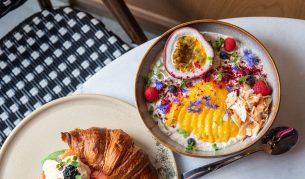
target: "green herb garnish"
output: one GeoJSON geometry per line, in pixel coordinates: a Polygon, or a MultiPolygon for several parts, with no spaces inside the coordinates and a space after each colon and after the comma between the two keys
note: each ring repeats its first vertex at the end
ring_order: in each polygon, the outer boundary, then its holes
{"type": "Polygon", "coordinates": [[[77,160],[77,156],[73,156],[74,157],[72,158],[75,162],[77,160]]]}
{"type": "Polygon", "coordinates": [[[76,179],[81,179],[81,176],[80,175],[76,175],[75,178],[76,179]]]}
{"type": "Polygon", "coordinates": [[[146,77],[145,80],[146,87],[149,87],[152,83],[151,79],[148,77],[146,77]]]}
{"type": "Polygon", "coordinates": [[[213,151],[216,151],[220,150],[218,147],[216,143],[215,143],[213,144],[212,145],[213,151]]]}
{"type": "Polygon", "coordinates": [[[65,165],[65,162],[62,161],[60,162],[56,165],[56,168],[60,171],[62,171],[65,165]]]}
{"type": "Polygon", "coordinates": [[[60,150],[55,152],[54,152],[50,154],[45,158],[41,161],[41,164],[45,164],[43,163],[47,160],[56,160],[54,161],[58,160],[58,157],[63,154],[65,150],[60,150]]]}
{"type": "Polygon", "coordinates": [[[150,106],[148,111],[150,115],[153,115],[154,110],[153,106],[150,106]]]}
{"type": "Polygon", "coordinates": [[[239,80],[239,82],[246,82],[246,81],[248,77],[249,76],[241,76],[239,80]]]}
{"type": "Polygon", "coordinates": [[[71,165],[75,167],[79,167],[79,165],[80,165],[78,161],[73,160],[72,162],[71,160],[71,165]]]}
{"type": "Polygon", "coordinates": [[[161,122],[161,123],[164,129],[168,130],[168,128],[166,124],[162,121],[161,122]]]}
{"type": "Polygon", "coordinates": [[[182,80],[179,86],[179,88],[184,88],[186,85],[186,80],[182,80]]]}
{"type": "Polygon", "coordinates": [[[224,73],[223,72],[219,72],[218,75],[218,80],[221,81],[224,75],[224,73]]]}
{"type": "Polygon", "coordinates": [[[213,62],[213,58],[210,56],[209,55],[206,59],[211,65],[213,62]]]}
{"type": "Polygon", "coordinates": [[[223,45],[224,43],[224,39],[222,37],[218,37],[215,42],[214,47],[217,51],[219,51],[223,45]]]}
{"type": "Polygon", "coordinates": [[[192,143],[187,144],[186,149],[189,150],[193,150],[194,144],[194,142],[190,142],[192,143]]]}
{"type": "Polygon", "coordinates": [[[239,59],[237,51],[234,51],[231,55],[233,58],[232,62],[235,66],[239,67],[239,59]]]}
{"type": "Polygon", "coordinates": [[[185,138],[187,138],[189,135],[189,133],[183,129],[180,128],[176,130],[177,132],[185,138]]]}
{"type": "Polygon", "coordinates": [[[163,79],[164,77],[165,76],[161,73],[158,73],[157,75],[158,79],[163,79]]]}
{"type": "Polygon", "coordinates": [[[235,58],[238,57],[238,54],[236,50],[230,55],[235,58]]]}
{"type": "Polygon", "coordinates": [[[159,93],[159,99],[162,101],[164,97],[164,94],[163,93],[159,93]]]}

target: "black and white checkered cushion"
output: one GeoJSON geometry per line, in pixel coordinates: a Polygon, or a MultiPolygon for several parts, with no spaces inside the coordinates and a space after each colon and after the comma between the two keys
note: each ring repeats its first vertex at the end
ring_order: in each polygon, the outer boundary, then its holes
{"type": "Polygon", "coordinates": [[[20,6],[27,1],[25,0],[0,0],[0,18],[2,17],[9,12],[16,8],[20,6]]]}
{"type": "Polygon", "coordinates": [[[22,119],[32,111],[43,104],[57,98],[65,96],[74,91],[92,75],[125,52],[130,48],[127,45],[111,32],[110,33],[100,21],[85,13],[67,7],[51,11],[43,11],[30,17],[0,40],[0,117],[0,146],[11,131],[22,119]]]}

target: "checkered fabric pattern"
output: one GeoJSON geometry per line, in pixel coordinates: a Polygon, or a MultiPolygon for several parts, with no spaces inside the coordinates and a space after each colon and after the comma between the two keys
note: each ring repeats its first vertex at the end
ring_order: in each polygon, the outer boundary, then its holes
{"type": "Polygon", "coordinates": [[[0,121],[0,147],[5,139],[19,122],[32,111],[45,103],[57,98],[65,96],[73,92],[91,76],[103,67],[130,49],[126,44],[106,28],[100,21],[85,13],[67,7],[51,11],[43,11],[30,17],[13,30],[2,39],[0,41],[0,121]]]}
{"type": "Polygon", "coordinates": [[[15,9],[20,6],[27,1],[25,0],[0,0],[0,18],[4,16],[6,14],[14,9],[15,9]]]}

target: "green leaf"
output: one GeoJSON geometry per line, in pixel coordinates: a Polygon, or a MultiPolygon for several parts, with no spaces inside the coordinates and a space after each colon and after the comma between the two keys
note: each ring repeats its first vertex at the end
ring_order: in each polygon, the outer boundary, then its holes
{"type": "Polygon", "coordinates": [[[161,122],[161,123],[164,129],[168,130],[168,128],[166,124],[162,121],[161,122]]]}
{"type": "Polygon", "coordinates": [[[62,171],[65,165],[65,162],[62,162],[62,161],[56,165],[56,168],[61,171],[62,171]]]}
{"type": "Polygon", "coordinates": [[[163,93],[159,93],[159,99],[162,100],[163,100],[164,96],[164,94],[163,93]]]}
{"type": "Polygon", "coordinates": [[[239,80],[239,82],[246,82],[246,81],[248,77],[249,76],[241,76],[239,80]]]}
{"type": "Polygon", "coordinates": [[[177,129],[176,131],[185,138],[187,138],[189,135],[189,133],[183,129],[181,128],[177,129]]]}
{"type": "Polygon", "coordinates": [[[179,86],[179,88],[184,88],[186,85],[186,80],[182,80],[179,86]]]}
{"type": "Polygon", "coordinates": [[[218,75],[218,80],[221,81],[224,75],[223,72],[219,72],[218,75]]]}
{"type": "Polygon", "coordinates": [[[186,149],[189,150],[193,150],[194,144],[192,141],[190,144],[187,144],[186,149]]]}
{"type": "Polygon", "coordinates": [[[81,179],[81,176],[80,175],[76,175],[75,178],[76,179],[81,179]]]}
{"type": "Polygon", "coordinates": [[[78,161],[73,161],[72,160],[71,165],[75,167],[79,167],[79,165],[80,165],[78,161]]]}
{"type": "Polygon", "coordinates": [[[224,39],[222,37],[218,37],[215,42],[214,47],[217,51],[219,51],[223,45],[224,43],[224,39]]]}
{"type": "Polygon", "coordinates": [[[42,166],[46,160],[57,160],[60,155],[64,153],[65,150],[61,150],[54,152],[50,154],[45,158],[41,161],[42,166]]]}
{"type": "Polygon", "coordinates": [[[150,106],[148,111],[150,115],[153,115],[154,110],[153,106],[150,106]]]}
{"type": "Polygon", "coordinates": [[[218,147],[216,143],[215,143],[213,144],[212,145],[213,151],[216,151],[220,150],[218,147]]]}
{"type": "Polygon", "coordinates": [[[209,63],[212,64],[213,62],[213,58],[210,56],[209,56],[206,58],[209,63]]]}
{"type": "Polygon", "coordinates": [[[235,58],[238,57],[238,54],[236,50],[230,55],[235,58]]]}
{"type": "Polygon", "coordinates": [[[239,67],[239,57],[237,51],[234,51],[231,55],[233,58],[232,62],[235,66],[239,67]]]}
{"type": "Polygon", "coordinates": [[[164,78],[164,75],[162,73],[158,73],[157,76],[159,80],[160,78],[160,80],[164,78]]]}

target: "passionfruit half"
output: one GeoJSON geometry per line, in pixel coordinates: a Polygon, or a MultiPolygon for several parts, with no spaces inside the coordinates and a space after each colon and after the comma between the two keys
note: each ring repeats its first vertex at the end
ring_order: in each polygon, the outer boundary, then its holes
{"type": "Polygon", "coordinates": [[[213,49],[209,43],[205,39],[199,31],[193,28],[189,27],[185,27],[177,30],[172,33],[168,39],[164,48],[164,65],[168,73],[175,78],[182,79],[191,79],[198,78],[205,74],[212,66],[214,54],[213,49]]]}

